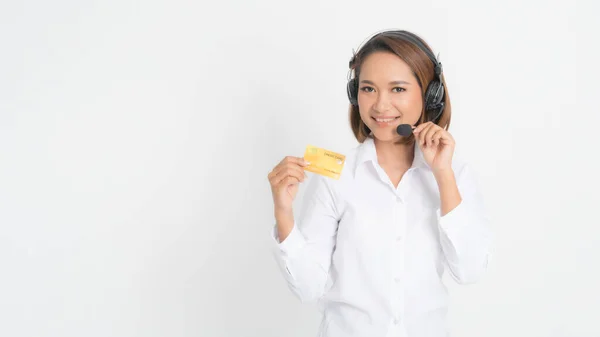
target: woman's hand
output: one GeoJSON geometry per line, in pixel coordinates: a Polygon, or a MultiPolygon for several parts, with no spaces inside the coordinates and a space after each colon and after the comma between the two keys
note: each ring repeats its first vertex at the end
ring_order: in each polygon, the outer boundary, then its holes
{"type": "Polygon", "coordinates": [[[302,158],[300,157],[287,156],[277,165],[273,169],[268,175],[268,177],[271,187],[275,211],[278,212],[291,212],[293,202],[298,190],[299,184],[305,180],[304,167],[309,164],[302,158]]]}
{"type": "Polygon", "coordinates": [[[427,122],[416,127],[413,131],[415,138],[423,154],[425,160],[435,174],[442,172],[451,170],[452,158],[455,147],[455,142],[450,133],[432,122],[427,122]]]}

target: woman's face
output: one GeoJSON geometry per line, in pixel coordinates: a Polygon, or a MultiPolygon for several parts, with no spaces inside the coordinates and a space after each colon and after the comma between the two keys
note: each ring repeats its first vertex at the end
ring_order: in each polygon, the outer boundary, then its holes
{"type": "Polygon", "coordinates": [[[422,92],[417,80],[409,66],[398,56],[389,52],[380,51],[370,54],[363,62],[359,76],[358,93],[358,102],[361,119],[373,133],[374,137],[381,141],[395,141],[402,137],[396,131],[397,126],[401,124],[415,125],[419,120],[423,106],[422,92]]]}

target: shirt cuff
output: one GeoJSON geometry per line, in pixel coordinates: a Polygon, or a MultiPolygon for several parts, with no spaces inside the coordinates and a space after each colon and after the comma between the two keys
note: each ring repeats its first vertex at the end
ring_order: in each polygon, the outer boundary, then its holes
{"type": "Polygon", "coordinates": [[[464,200],[460,201],[462,202],[449,212],[443,216],[441,214],[441,208],[436,210],[436,214],[439,226],[445,231],[449,229],[455,229],[467,225],[468,221],[468,214],[464,200]]]}
{"type": "Polygon", "coordinates": [[[273,231],[273,238],[276,246],[284,255],[289,257],[294,255],[301,250],[306,245],[306,241],[302,233],[298,230],[296,225],[294,224],[292,230],[283,242],[279,242],[278,236],[277,225],[274,226],[273,231]]]}

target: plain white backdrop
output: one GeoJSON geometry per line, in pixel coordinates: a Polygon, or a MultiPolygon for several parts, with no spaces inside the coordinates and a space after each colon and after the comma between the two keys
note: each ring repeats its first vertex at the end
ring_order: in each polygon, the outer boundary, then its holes
{"type": "Polygon", "coordinates": [[[447,279],[451,294],[450,322],[452,337],[600,337],[600,256],[598,116],[598,5],[588,1],[341,1],[72,1],[4,1],[0,5],[0,337],[74,336],[232,336],[315,336],[320,317],[315,305],[300,303],[288,290],[269,251],[273,214],[267,174],[285,155],[302,156],[308,143],[342,153],[357,145],[348,125],[345,85],[351,52],[373,33],[390,28],[410,30],[422,36],[441,57],[454,110],[450,130],[457,142],[457,152],[477,169],[496,236],[494,255],[484,280],[472,286],[460,286],[447,279]]]}

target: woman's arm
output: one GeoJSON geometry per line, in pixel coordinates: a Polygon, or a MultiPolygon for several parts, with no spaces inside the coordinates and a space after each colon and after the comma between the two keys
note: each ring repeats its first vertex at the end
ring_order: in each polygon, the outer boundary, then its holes
{"type": "Polygon", "coordinates": [[[439,189],[441,205],[441,216],[444,216],[452,210],[461,203],[462,199],[458,189],[453,169],[450,169],[445,171],[437,171],[434,175],[439,189]]]}
{"type": "Polygon", "coordinates": [[[274,213],[277,223],[273,231],[274,248],[273,252],[279,267],[289,287],[302,302],[309,302],[316,301],[323,295],[328,277],[333,251],[335,247],[339,217],[335,205],[333,194],[325,177],[314,174],[308,182],[304,196],[302,208],[297,220],[292,213],[274,213]]]}
{"type": "Polygon", "coordinates": [[[458,283],[464,284],[473,283],[479,280],[486,270],[489,257],[491,252],[492,236],[489,219],[484,208],[483,198],[473,175],[468,166],[464,164],[456,178],[453,170],[436,173],[436,180],[438,184],[440,195],[440,208],[437,213],[438,222],[440,233],[440,242],[451,274],[458,283]]]}

